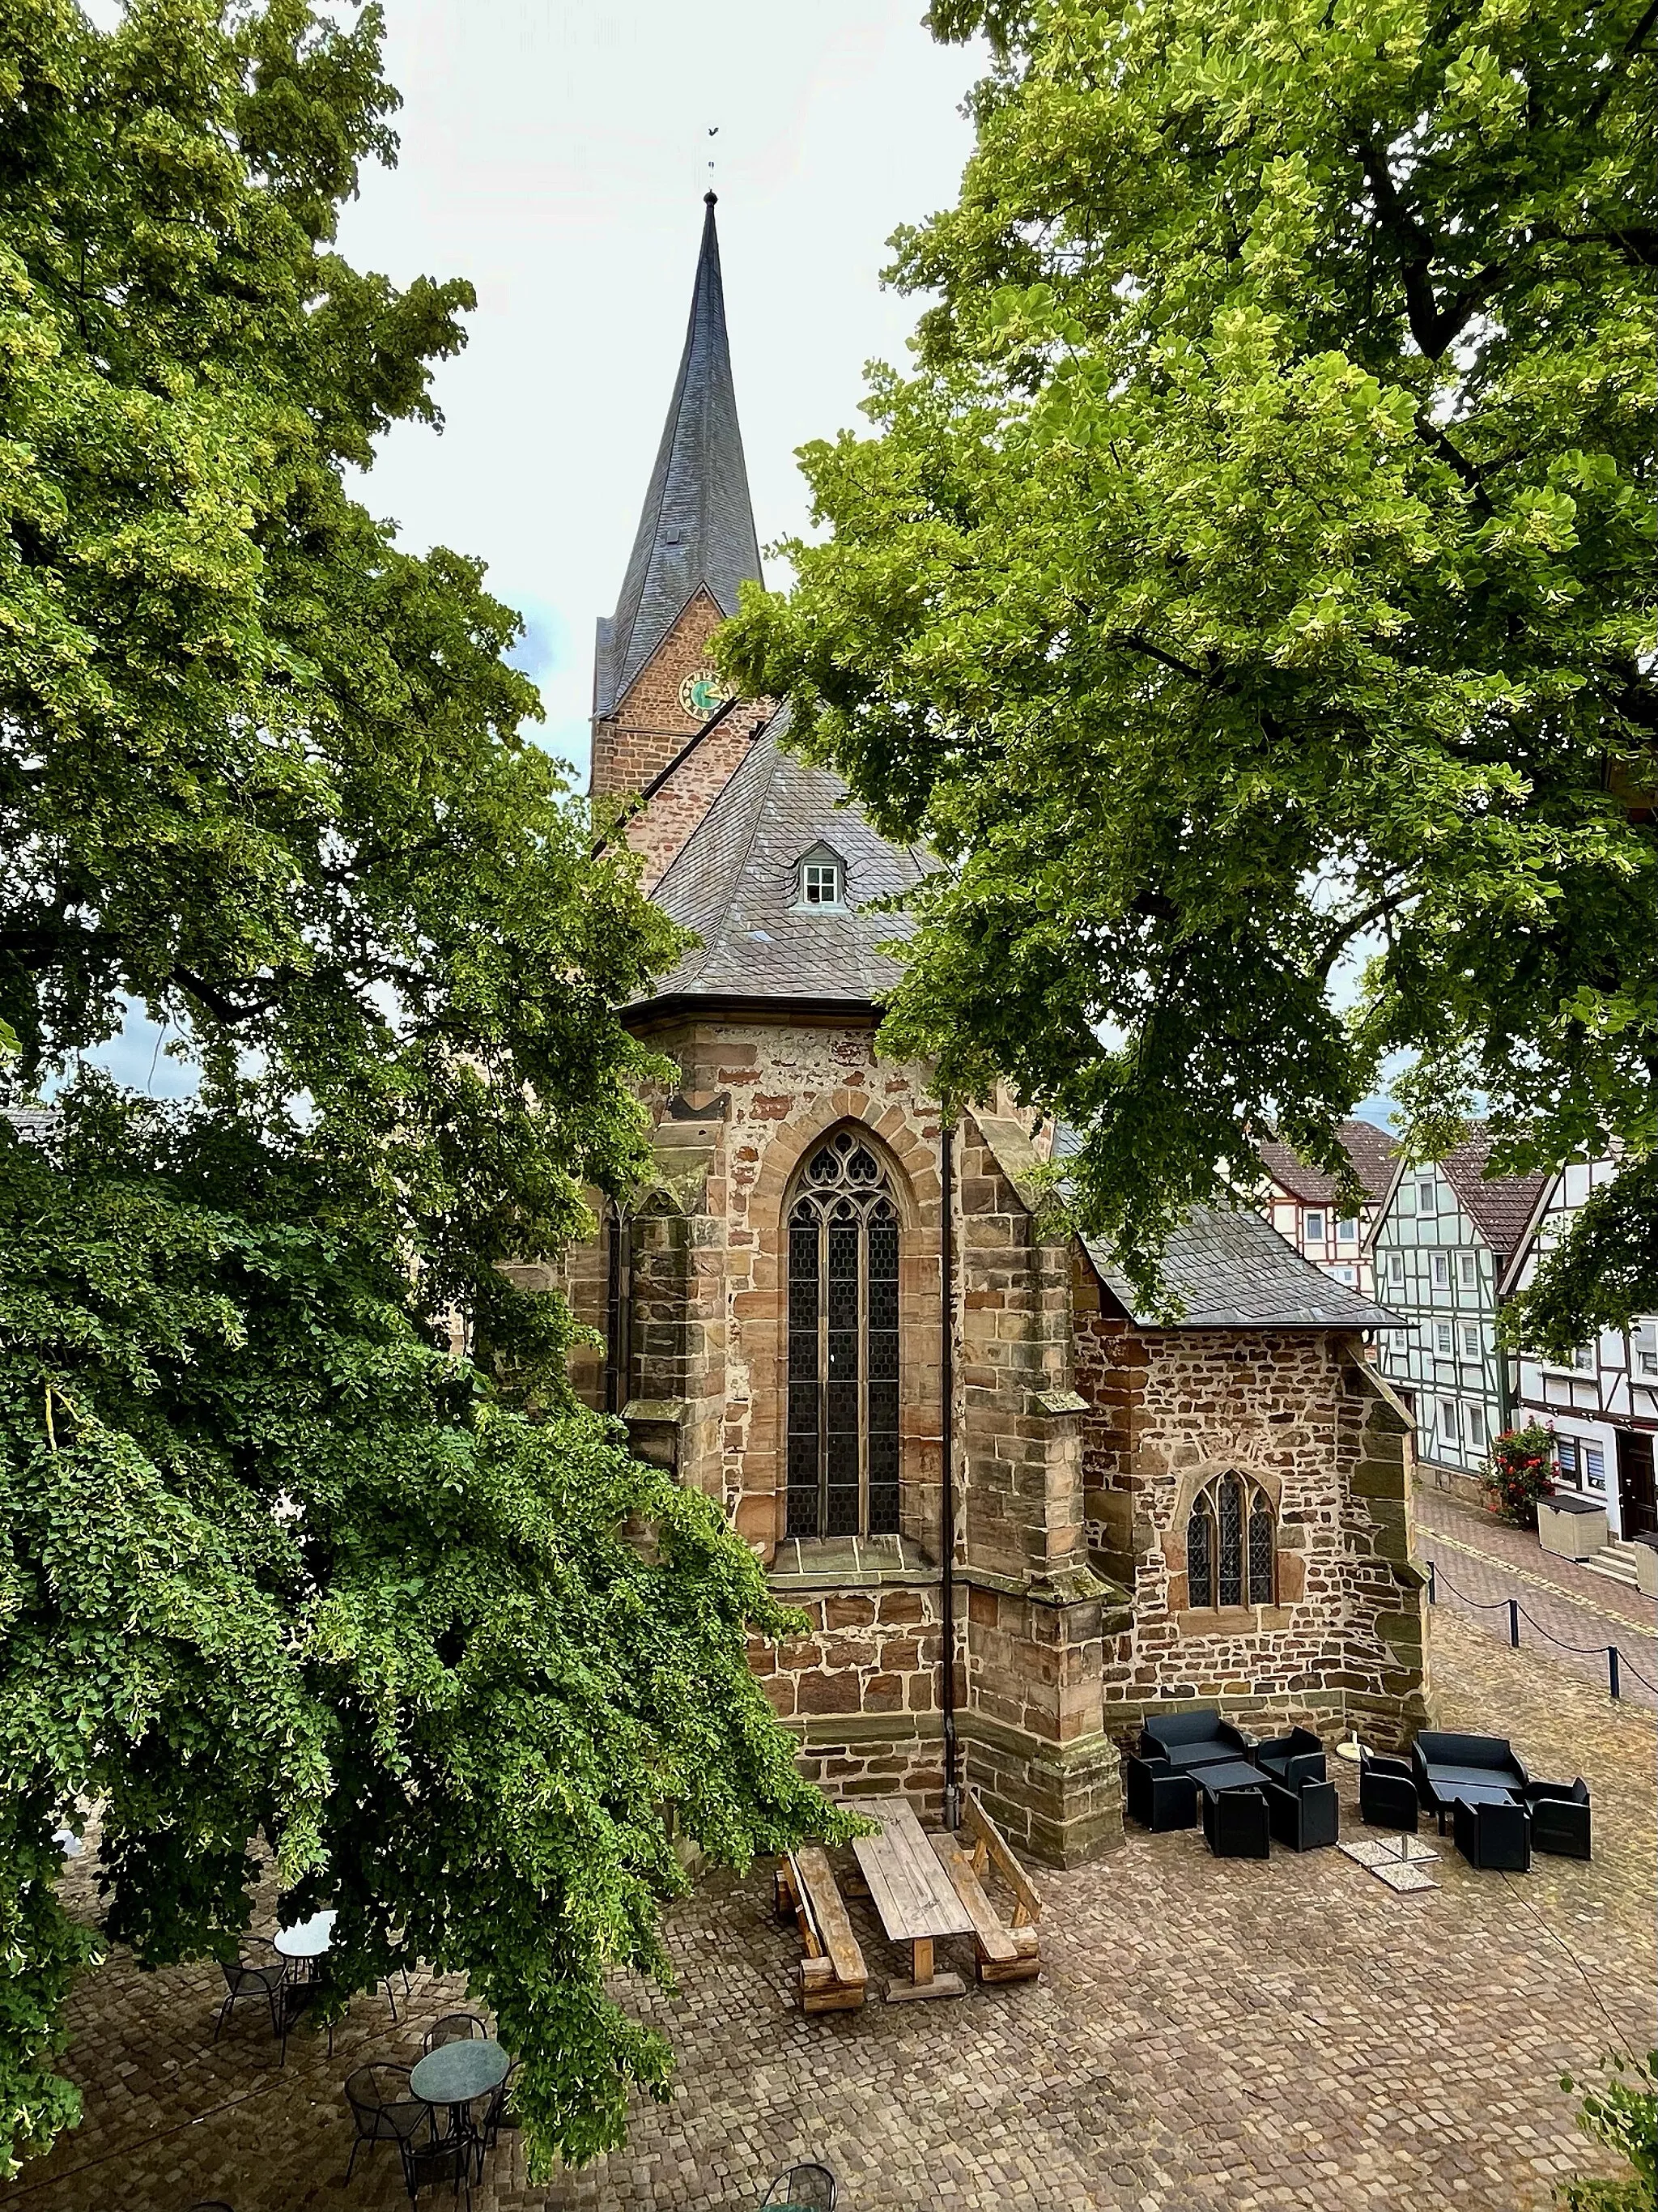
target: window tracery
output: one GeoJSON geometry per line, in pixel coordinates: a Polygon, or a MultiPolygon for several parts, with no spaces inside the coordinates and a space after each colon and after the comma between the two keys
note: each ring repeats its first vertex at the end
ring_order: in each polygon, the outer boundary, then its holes
{"type": "Polygon", "coordinates": [[[1187,1522],[1187,1603],[1193,1611],[1273,1603],[1278,1516],[1264,1489],[1231,1469],[1207,1483],[1193,1502],[1187,1522]]]}
{"type": "Polygon", "coordinates": [[[788,1212],[786,1534],[799,1537],[894,1534],[899,1531],[899,1219],[886,1170],[872,1148],[853,1130],[842,1128],[817,1149],[806,1164],[788,1212]]]}

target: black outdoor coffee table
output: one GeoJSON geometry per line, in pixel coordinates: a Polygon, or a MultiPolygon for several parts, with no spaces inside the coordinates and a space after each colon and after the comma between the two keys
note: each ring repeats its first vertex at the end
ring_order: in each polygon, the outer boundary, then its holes
{"type": "Polygon", "coordinates": [[[1260,1788],[1266,1778],[1261,1770],[1245,1761],[1234,1759],[1193,1770],[1190,1778],[1199,1788],[1212,1794],[1236,1789],[1260,1788]]]}

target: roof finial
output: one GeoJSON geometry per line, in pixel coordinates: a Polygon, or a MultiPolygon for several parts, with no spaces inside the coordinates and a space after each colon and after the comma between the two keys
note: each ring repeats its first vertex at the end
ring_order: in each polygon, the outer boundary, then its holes
{"type": "MultiPolygon", "coordinates": [[[[715,164],[714,149],[710,145],[709,156],[707,165],[709,177],[709,187],[705,195],[705,204],[711,207],[717,203],[717,196],[713,188],[713,180],[715,164]]],[[[708,126],[707,137],[711,143],[719,134],[720,125],[708,126]]]]}

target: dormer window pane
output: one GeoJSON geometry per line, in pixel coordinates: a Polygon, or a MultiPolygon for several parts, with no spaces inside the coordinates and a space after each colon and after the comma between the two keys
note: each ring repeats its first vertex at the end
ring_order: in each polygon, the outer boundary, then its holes
{"type": "Polygon", "coordinates": [[[808,860],[802,864],[800,902],[806,907],[839,906],[841,902],[841,870],[838,860],[808,860]]]}

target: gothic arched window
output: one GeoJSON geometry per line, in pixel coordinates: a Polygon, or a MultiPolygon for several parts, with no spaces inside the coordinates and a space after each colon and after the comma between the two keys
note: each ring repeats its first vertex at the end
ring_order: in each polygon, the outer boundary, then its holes
{"type": "Polygon", "coordinates": [[[1272,1603],[1277,1516],[1265,1492],[1230,1470],[1207,1484],[1193,1502],[1187,1526],[1187,1603],[1193,1611],[1272,1603]]]}
{"type": "Polygon", "coordinates": [[[786,1534],[799,1537],[895,1534],[899,1530],[898,1376],[899,1372],[898,1217],[885,1171],[874,1152],[853,1130],[842,1129],[817,1148],[800,1178],[788,1215],[787,1482],[786,1534]]]}

